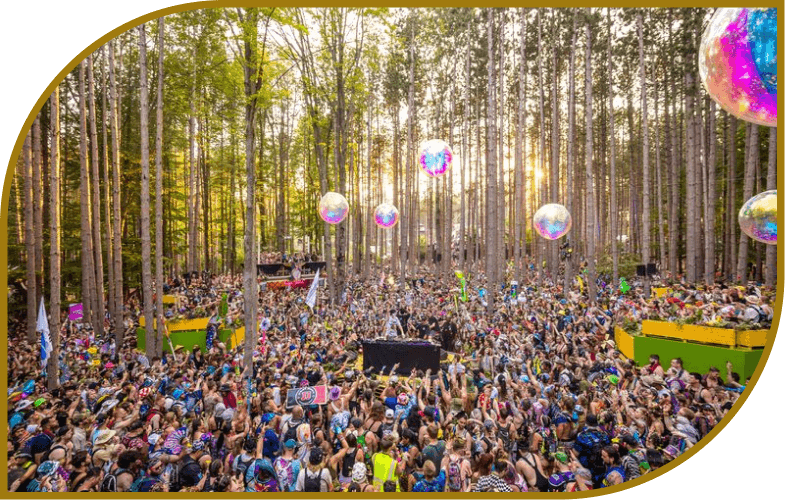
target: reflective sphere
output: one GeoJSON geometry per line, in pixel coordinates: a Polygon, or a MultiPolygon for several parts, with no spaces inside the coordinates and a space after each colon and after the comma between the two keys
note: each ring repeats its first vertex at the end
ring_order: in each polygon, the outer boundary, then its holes
{"type": "Polygon", "coordinates": [[[319,216],[326,222],[332,224],[337,224],[343,221],[348,213],[349,207],[347,200],[340,194],[333,192],[327,192],[321,199],[319,205],[319,216]]]}
{"type": "Polygon", "coordinates": [[[534,215],[533,220],[533,226],[536,232],[545,239],[552,240],[558,239],[565,235],[570,231],[572,224],[572,219],[570,214],[564,206],[559,204],[546,204],[539,209],[534,215]]]}
{"type": "Polygon", "coordinates": [[[723,109],[741,119],[764,126],[774,127],[777,123],[777,10],[773,8],[719,8],[713,16],[703,35],[699,52],[699,70],[702,81],[709,94],[723,109]]]}
{"type": "Polygon", "coordinates": [[[383,203],[376,207],[374,215],[376,225],[382,228],[391,228],[397,224],[399,217],[399,213],[397,209],[393,204],[383,203]]]}
{"type": "Polygon", "coordinates": [[[743,205],[739,213],[739,223],[742,231],[754,240],[767,244],[776,245],[777,241],[777,190],[769,190],[761,193],[751,198],[743,205]]]}
{"type": "Polygon", "coordinates": [[[452,151],[448,144],[441,140],[429,140],[423,144],[419,159],[420,166],[427,175],[431,177],[439,177],[445,174],[449,169],[451,165],[453,156],[452,151]]]}

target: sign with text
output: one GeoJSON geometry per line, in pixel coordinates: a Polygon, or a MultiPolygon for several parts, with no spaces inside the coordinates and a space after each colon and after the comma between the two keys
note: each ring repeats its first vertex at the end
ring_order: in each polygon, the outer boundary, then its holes
{"type": "Polygon", "coordinates": [[[295,406],[300,406],[319,405],[327,403],[327,386],[322,385],[320,386],[295,388],[287,390],[286,403],[286,407],[291,408],[295,406]]]}
{"type": "Polygon", "coordinates": [[[81,302],[77,304],[69,304],[69,312],[68,319],[74,322],[83,320],[83,306],[81,302]]]}

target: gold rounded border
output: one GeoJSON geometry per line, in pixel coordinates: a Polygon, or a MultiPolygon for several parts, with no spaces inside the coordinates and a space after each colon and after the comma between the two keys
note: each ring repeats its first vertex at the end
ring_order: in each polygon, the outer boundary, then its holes
{"type": "MultiPolygon", "coordinates": [[[[179,12],[204,8],[246,6],[277,6],[280,2],[214,0],[188,3],[163,8],[131,20],[110,31],[91,44],[70,61],[55,77],[36,102],[23,125],[12,151],[4,181],[0,209],[0,280],[7,294],[8,252],[8,209],[12,174],[25,137],[24,131],[30,128],[36,116],[55,88],[78,63],[111,39],[145,22],[179,12]]],[[[679,457],[660,468],[636,480],[607,488],[575,493],[430,493],[428,497],[443,498],[470,497],[489,498],[505,497],[550,498],[588,498],[625,491],[655,479],[677,467],[700,451],[724,429],[744,404],[755,387],[769,358],[780,322],[782,311],[785,262],[778,250],[777,274],[780,278],[776,287],[775,315],[762,356],[745,390],[729,412],[707,436],[679,457]]],[[[430,2],[421,3],[378,1],[358,2],[354,0],[337,2],[328,0],[327,2],[297,2],[298,6],[354,6],[383,5],[393,7],[438,7],[477,6],[474,2],[430,2]]],[[[314,497],[306,493],[286,493],[279,496],[267,494],[241,493],[216,494],[212,493],[183,493],[151,494],[115,493],[110,497],[137,498],[165,498],[173,494],[180,497],[209,497],[214,498],[239,497],[290,498],[301,499],[314,497]]],[[[0,474],[0,498],[84,498],[78,493],[8,493],[7,474],[0,474]]],[[[549,3],[525,1],[519,2],[495,2],[493,6],[558,8],[563,7],[587,7],[583,2],[563,0],[549,3]]],[[[785,132],[782,125],[783,119],[781,114],[778,118],[777,188],[781,194],[783,187],[783,162],[785,132]]],[[[710,2],[692,0],[688,7],[729,7],[738,6],[737,2],[722,0],[710,2]]],[[[627,1],[601,0],[595,7],[641,7],[637,4],[627,1]]],[[[672,2],[647,2],[645,7],[686,7],[672,2]]],[[[8,322],[7,301],[0,301],[0,320],[8,322]]],[[[382,498],[388,495],[383,493],[352,494],[353,498],[382,498]]],[[[781,8],[783,4],[768,0],[763,0],[759,6],[781,8]]],[[[2,387],[7,388],[7,371],[1,370],[0,377],[2,387]]],[[[778,17],[778,33],[785,33],[782,13],[778,17]]],[[[7,399],[0,397],[0,411],[7,414],[7,399]]],[[[1,342],[0,356],[7,357],[7,342],[1,342]]],[[[785,215],[778,213],[778,226],[783,227],[785,215]]],[[[778,79],[782,81],[783,65],[778,66],[778,79]]],[[[783,97],[778,95],[778,109],[782,109],[783,97]]],[[[402,496],[417,497],[415,493],[398,493],[402,496]]],[[[1,463],[7,470],[7,458],[3,457],[1,463]]],[[[741,471],[735,470],[739,478],[746,478],[741,471]]],[[[7,426],[3,426],[3,436],[7,437],[7,426]]],[[[783,201],[780,193],[778,202],[783,201]]]]}

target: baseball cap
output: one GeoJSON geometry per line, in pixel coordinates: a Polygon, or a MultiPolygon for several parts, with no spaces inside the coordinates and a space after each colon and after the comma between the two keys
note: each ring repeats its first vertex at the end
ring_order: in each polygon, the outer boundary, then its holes
{"type": "Polygon", "coordinates": [[[385,418],[394,418],[394,411],[391,409],[387,409],[385,413],[385,418]]]}

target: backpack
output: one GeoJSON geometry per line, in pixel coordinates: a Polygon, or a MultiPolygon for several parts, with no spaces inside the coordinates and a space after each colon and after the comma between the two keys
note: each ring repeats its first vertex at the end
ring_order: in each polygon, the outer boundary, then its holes
{"type": "Polygon", "coordinates": [[[113,472],[105,476],[101,484],[100,489],[101,492],[117,492],[117,479],[120,475],[129,471],[125,469],[118,468],[113,472]]]}
{"type": "Polygon", "coordinates": [[[498,429],[498,434],[503,443],[505,450],[511,451],[511,432],[510,434],[511,427],[509,424],[507,427],[503,427],[499,426],[498,429]]]}
{"type": "Polygon", "coordinates": [[[247,471],[255,459],[253,455],[249,460],[245,461],[241,460],[242,455],[238,455],[233,466],[234,472],[240,472],[244,479],[247,471]]]}
{"type": "Polygon", "coordinates": [[[285,444],[290,438],[299,444],[299,441],[297,435],[297,431],[299,427],[304,423],[302,422],[292,425],[291,420],[287,424],[287,429],[284,434],[282,440],[285,444]]]}
{"type": "Polygon", "coordinates": [[[320,470],[315,477],[310,477],[310,472],[306,467],[305,472],[304,485],[303,492],[320,492],[321,490],[322,471],[320,470]]]}
{"type": "Polygon", "coordinates": [[[465,459],[461,457],[456,461],[450,460],[447,469],[447,485],[451,492],[455,492],[462,491],[461,468],[465,459]]]}
{"type": "Polygon", "coordinates": [[[584,466],[588,466],[590,462],[596,462],[601,452],[602,448],[608,440],[605,434],[597,429],[587,429],[577,435],[574,448],[578,451],[580,461],[584,466]]]}
{"type": "Polygon", "coordinates": [[[542,428],[538,431],[542,437],[542,440],[540,444],[540,450],[543,455],[547,457],[557,451],[558,443],[554,432],[549,428],[542,428]]]}

